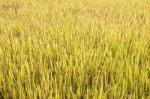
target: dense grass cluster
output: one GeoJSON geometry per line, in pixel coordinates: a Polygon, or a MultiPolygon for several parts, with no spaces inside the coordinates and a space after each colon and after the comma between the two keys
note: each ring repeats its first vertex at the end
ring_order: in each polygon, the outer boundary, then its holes
{"type": "Polygon", "coordinates": [[[150,0],[0,0],[0,99],[150,99],[150,0]]]}

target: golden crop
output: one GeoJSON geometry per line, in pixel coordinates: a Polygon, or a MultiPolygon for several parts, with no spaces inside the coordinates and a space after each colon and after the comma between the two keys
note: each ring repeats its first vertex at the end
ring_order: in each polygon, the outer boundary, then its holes
{"type": "Polygon", "coordinates": [[[150,0],[0,0],[0,99],[150,99],[150,0]]]}

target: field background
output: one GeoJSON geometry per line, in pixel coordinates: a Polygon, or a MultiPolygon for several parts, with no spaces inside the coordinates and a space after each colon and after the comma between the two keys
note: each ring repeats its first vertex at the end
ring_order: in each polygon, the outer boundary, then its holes
{"type": "Polygon", "coordinates": [[[150,0],[0,0],[0,99],[150,99],[150,0]]]}

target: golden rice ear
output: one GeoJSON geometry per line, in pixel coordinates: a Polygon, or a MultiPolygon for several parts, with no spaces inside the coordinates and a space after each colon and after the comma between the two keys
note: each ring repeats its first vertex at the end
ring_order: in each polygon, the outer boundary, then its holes
{"type": "Polygon", "coordinates": [[[3,11],[7,11],[8,9],[8,8],[7,4],[2,4],[2,6],[1,6],[3,11]]]}
{"type": "Polygon", "coordinates": [[[3,4],[2,5],[2,10],[5,14],[10,11],[13,11],[17,16],[18,14],[18,9],[22,8],[21,7],[21,5],[17,2],[7,2],[3,4]]]}
{"type": "Polygon", "coordinates": [[[21,8],[21,4],[20,6],[19,3],[15,2],[8,2],[10,3],[7,2],[3,4],[2,5],[2,10],[7,11],[12,10],[10,9],[15,10],[21,8]]]}

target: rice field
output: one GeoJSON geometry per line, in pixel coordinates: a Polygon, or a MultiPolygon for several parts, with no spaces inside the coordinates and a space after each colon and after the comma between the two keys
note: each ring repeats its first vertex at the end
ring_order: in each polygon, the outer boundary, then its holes
{"type": "Polygon", "coordinates": [[[150,0],[0,0],[0,99],[150,99],[150,0]]]}

